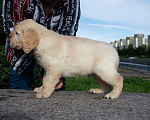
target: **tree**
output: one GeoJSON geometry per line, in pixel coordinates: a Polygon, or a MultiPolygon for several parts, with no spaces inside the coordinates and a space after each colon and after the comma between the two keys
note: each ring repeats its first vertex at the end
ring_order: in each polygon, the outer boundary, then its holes
{"type": "Polygon", "coordinates": [[[145,56],[146,54],[146,45],[141,45],[143,46],[138,46],[140,47],[136,48],[136,56],[140,57],[141,56],[145,56]]]}
{"type": "Polygon", "coordinates": [[[126,49],[126,55],[127,53],[128,57],[135,56],[135,50],[132,45],[128,45],[130,46],[126,49]]]}
{"type": "Polygon", "coordinates": [[[120,50],[119,48],[117,51],[119,55],[119,56],[124,57],[126,56],[126,49],[124,48],[120,50]]]}
{"type": "Polygon", "coordinates": [[[146,57],[150,57],[150,44],[148,48],[147,47],[146,57]]]}

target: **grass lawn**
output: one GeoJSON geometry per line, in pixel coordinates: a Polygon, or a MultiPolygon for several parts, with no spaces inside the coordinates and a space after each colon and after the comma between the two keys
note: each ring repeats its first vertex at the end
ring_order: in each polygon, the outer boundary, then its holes
{"type": "MultiPolygon", "coordinates": [[[[91,88],[97,88],[98,86],[98,84],[94,81],[92,77],[81,77],[77,78],[66,78],[66,91],[87,91],[91,88]]],[[[131,77],[133,78],[124,78],[123,92],[133,92],[146,93],[150,93],[150,82],[149,80],[145,80],[141,78],[131,77]]]]}

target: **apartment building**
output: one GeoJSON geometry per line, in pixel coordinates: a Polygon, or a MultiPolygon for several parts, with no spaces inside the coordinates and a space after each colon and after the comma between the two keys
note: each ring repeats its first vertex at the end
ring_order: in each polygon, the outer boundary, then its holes
{"type": "Polygon", "coordinates": [[[120,39],[118,42],[117,40],[114,42],[109,43],[112,44],[110,45],[117,49],[119,48],[120,49],[127,48],[131,45],[134,47],[132,48],[137,48],[142,45],[146,45],[148,48],[150,44],[150,35],[148,35],[148,39],[146,39],[144,38],[144,34],[135,34],[134,37],[126,37],[126,39],[120,39]]]}
{"type": "Polygon", "coordinates": [[[126,44],[126,39],[120,39],[120,42],[119,49],[121,49],[125,48],[126,44]]]}
{"type": "Polygon", "coordinates": [[[134,37],[126,37],[126,44],[125,48],[128,48],[130,46],[128,45],[133,45],[134,37]]]}
{"type": "Polygon", "coordinates": [[[136,34],[135,33],[134,38],[133,48],[137,48],[142,45],[146,45],[146,42],[144,38],[144,34],[136,34]]]}
{"type": "Polygon", "coordinates": [[[147,44],[148,48],[150,45],[150,35],[148,35],[147,44]]]}

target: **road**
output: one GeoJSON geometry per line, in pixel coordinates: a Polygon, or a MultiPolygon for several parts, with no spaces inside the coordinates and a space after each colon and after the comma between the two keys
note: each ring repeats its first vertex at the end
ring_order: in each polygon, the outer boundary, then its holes
{"type": "Polygon", "coordinates": [[[150,80],[150,73],[142,72],[134,70],[127,69],[119,68],[118,71],[123,77],[134,77],[132,76],[139,77],[145,79],[150,80]]]}
{"type": "Polygon", "coordinates": [[[120,62],[124,62],[133,63],[139,64],[150,65],[150,59],[120,59],[120,62]]]}

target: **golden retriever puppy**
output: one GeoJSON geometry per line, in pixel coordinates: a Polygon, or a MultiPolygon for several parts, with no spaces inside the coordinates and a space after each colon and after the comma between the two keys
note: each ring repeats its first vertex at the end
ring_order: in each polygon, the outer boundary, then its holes
{"type": "Polygon", "coordinates": [[[82,38],[70,36],[66,36],[58,34],[52,31],[47,29],[43,26],[30,19],[28,19],[19,23],[15,28],[15,34],[11,35],[10,41],[10,45],[12,48],[21,49],[26,53],[33,52],[37,60],[41,66],[45,69],[46,73],[43,79],[43,84],[40,88],[35,88],[34,92],[36,92],[36,98],[48,98],[52,94],[55,89],[55,87],[59,81],[60,77],[67,77],[82,76],[91,75],[100,86],[99,88],[94,89],[90,89],[89,92],[94,93],[104,93],[108,90],[109,86],[112,86],[112,91],[103,96],[108,99],[113,99],[118,98],[122,91],[123,85],[123,79],[117,71],[118,66],[119,62],[119,58],[117,53],[115,49],[106,43],[82,38]]]}

